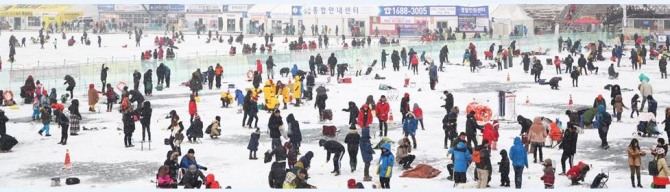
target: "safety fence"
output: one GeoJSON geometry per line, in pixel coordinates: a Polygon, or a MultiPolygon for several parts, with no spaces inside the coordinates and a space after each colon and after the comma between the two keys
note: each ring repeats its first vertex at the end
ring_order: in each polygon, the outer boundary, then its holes
{"type": "MultiPolygon", "coordinates": [[[[101,84],[100,75],[102,63],[109,67],[107,82],[116,85],[119,81],[132,85],[132,73],[136,70],[143,74],[149,69],[153,70],[153,77],[156,78],[156,68],[161,62],[171,69],[171,84],[177,85],[190,79],[192,72],[199,68],[203,73],[210,66],[214,66],[218,63],[224,67],[224,79],[246,77],[248,72],[255,69],[256,60],[260,59],[265,69],[265,61],[270,55],[269,53],[248,55],[241,54],[231,55],[215,52],[181,50],[174,59],[166,60],[158,60],[140,61],[138,56],[122,57],[108,57],[87,58],[81,61],[64,60],[60,61],[39,61],[37,66],[15,69],[10,72],[10,88],[16,92],[24,83],[26,78],[31,75],[48,89],[55,88],[60,92],[65,89],[63,77],[68,74],[74,77],[77,83],[75,91],[85,94],[89,84],[95,84],[99,90],[101,84]]],[[[540,48],[554,50],[558,49],[558,35],[547,35],[511,38],[481,39],[475,39],[435,42],[403,42],[399,45],[376,45],[359,48],[350,47],[344,50],[341,46],[326,49],[295,51],[277,51],[271,54],[276,65],[275,72],[278,77],[280,68],[286,67],[290,68],[295,64],[299,68],[307,71],[309,67],[308,63],[310,56],[321,54],[325,63],[332,52],[340,63],[354,64],[360,58],[366,65],[370,64],[377,59],[380,67],[381,52],[385,49],[388,55],[386,64],[391,65],[390,55],[394,49],[400,51],[403,47],[408,50],[413,49],[420,55],[424,50],[426,56],[432,57],[436,64],[439,64],[439,53],[443,46],[447,45],[449,50],[448,58],[451,63],[462,63],[464,51],[471,42],[476,46],[480,56],[483,60],[483,52],[488,49],[491,44],[495,43],[495,51],[501,43],[506,49],[512,41],[516,41],[516,47],[524,52],[536,50],[540,48]]],[[[569,34],[559,34],[565,39],[570,38],[574,41],[582,39],[582,45],[599,40],[613,41],[617,34],[597,33],[571,33],[569,34]]]]}

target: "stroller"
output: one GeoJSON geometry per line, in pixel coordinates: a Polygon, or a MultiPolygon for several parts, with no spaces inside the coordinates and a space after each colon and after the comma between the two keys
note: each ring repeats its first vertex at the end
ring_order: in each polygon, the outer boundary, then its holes
{"type": "Polygon", "coordinates": [[[633,133],[634,137],[636,135],[643,137],[658,137],[660,134],[654,115],[651,113],[640,113],[642,114],[638,117],[639,121],[636,132],[633,133]]]}

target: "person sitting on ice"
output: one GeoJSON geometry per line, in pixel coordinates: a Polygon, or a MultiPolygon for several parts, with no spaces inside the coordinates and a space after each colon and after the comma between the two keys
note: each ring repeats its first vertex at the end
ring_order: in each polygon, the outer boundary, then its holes
{"type": "Polygon", "coordinates": [[[201,169],[205,171],[207,171],[207,167],[199,165],[196,160],[194,155],[195,153],[193,149],[189,149],[187,154],[183,156],[180,162],[181,167],[185,169],[188,169],[192,165],[196,166],[197,169],[201,169]]]}
{"type": "Polygon", "coordinates": [[[613,62],[608,69],[608,74],[610,79],[614,79],[618,78],[619,73],[615,71],[615,70],[613,66],[613,62]]]}
{"type": "Polygon", "coordinates": [[[171,188],[175,189],[177,188],[177,184],[174,181],[170,174],[169,166],[165,165],[164,165],[159,168],[157,176],[157,181],[158,187],[164,189],[171,188]]]}
{"type": "Polygon", "coordinates": [[[197,189],[201,188],[202,185],[204,180],[206,179],[204,175],[201,171],[196,168],[196,165],[190,165],[188,168],[181,181],[180,184],[186,186],[183,188],[188,189],[192,189],[197,188],[197,189]],[[199,178],[201,179],[199,181],[198,177],[199,178]]]}

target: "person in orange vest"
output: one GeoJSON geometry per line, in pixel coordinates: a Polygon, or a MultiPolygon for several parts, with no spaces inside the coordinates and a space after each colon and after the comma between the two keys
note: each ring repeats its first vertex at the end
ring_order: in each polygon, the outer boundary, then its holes
{"type": "Polygon", "coordinates": [[[221,80],[223,72],[223,68],[218,62],[215,68],[215,74],[216,88],[219,89],[221,88],[221,80]]]}

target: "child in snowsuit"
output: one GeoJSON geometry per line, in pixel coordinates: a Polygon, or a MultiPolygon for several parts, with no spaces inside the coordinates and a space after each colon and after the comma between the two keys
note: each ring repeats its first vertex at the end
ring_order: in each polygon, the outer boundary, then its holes
{"type": "Polygon", "coordinates": [[[638,118],[639,116],[639,111],[638,106],[639,100],[639,96],[640,95],[636,94],[632,97],[631,102],[631,113],[630,117],[633,118],[633,114],[637,113],[638,118]]]}
{"type": "Polygon", "coordinates": [[[34,103],[33,106],[32,120],[39,120],[40,118],[40,108],[38,103],[34,103]]]}
{"type": "Polygon", "coordinates": [[[553,189],[555,177],[554,172],[555,174],[555,169],[553,168],[551,159],[546,159],[543,164],[544,168],[543,170],[544,174],[541,178],[544,182],[545,189],[553,189]]]}
{"type": "Polygon", "coordinates": [[[510,187],[509,170],[510,172],[510,161],[508,157],[507,153],[508,152],[504,149],[500,151],[501,159],[501,160],[502,161],[498,162],[500,175],[501,179],[501,185],[499,186],[510,187]]]}
{"type": "Polygon", "coordinates": [[[256,151],[257,153],[258,148],[260,135],[260,131],[259,128],[256,128],[256,131],[251,134],[247,148],[250,152],[249,155],[249,159],[252,160],[257,160],[256,151]]]}

